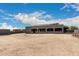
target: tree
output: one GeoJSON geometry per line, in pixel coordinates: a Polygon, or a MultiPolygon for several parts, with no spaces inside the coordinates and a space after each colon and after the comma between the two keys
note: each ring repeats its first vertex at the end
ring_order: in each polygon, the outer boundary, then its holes
{"type": "Polygon", "coordinates": [[[71,26],[70,28],[71,30],[75,30],[79,28],[75,26],[71,26]]]}

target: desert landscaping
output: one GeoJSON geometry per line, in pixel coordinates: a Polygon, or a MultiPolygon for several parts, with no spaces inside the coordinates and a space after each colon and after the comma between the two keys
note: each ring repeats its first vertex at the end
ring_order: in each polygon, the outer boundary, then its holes
{"type": "Polygon", "coordinates": [[[50,56],[65,55],[79,55],[79,39],[75,37],[72,36],[72,34],[30,34],[20,33],[22,34],[17,34],[5,35],[1,35],[0,38],[0,55],[3,56],[1,55],[8,56],[50,56]]]}

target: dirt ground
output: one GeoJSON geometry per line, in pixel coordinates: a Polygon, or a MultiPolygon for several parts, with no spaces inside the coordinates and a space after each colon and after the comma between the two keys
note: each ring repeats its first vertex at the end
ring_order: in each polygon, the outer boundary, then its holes
{"type": "Polygon", "coordinates": [[[79,39],[75,37],[74,37],[70,34],[27,34],[21,33],[23,34],[16,34],[8,35],[0,36],[0,55],[5,56],[54,56],[52,55],[56,56],[65,55],[63,56],[68,55],[69,56],[70,55],[74,55],[72,56],[77,55],[79,55],[79,39]]]}

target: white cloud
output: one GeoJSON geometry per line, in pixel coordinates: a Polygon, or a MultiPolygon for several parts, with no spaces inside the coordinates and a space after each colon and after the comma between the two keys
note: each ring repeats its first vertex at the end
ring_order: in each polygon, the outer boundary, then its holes
{"type": "Polygon", "coordinates": [[[2,23],[0,27],[0,29],[11,29],[9,30],[17,29],[17,27],[14,27],[6,23],[2,23]]]}
{"type": "Polygon", "coordinates": [[[63,7],[59,9],[64,10],[65,8],[69,8],[72,7],[70,8],[75,9],[75,11],[79,11],[79,3],[65,3],[63,7]]]}
{"type": "Polygon", "coordinates": [[[23,23],[27,24],[28,23],[32,25],[38,25],[45,24],[49,24],[58,23],[70,26],[78,26],[79,28],[79,16],[73,17],[74,18],[61,19],[57,20],[50,17],[50,18],[52,19],[46,21],[45,19],[39,19],[39,17],[43,16],[41,17],[45,17],[46,16],[47,17],[48,17],[50,16],[47,16],[47,14],[44,16],[43,14],[44,13],[34,12],[36,13],[26,14],[20,13],[16,15],[15,16],[16,20],[21,21],[23,23]]]}
{"type": "Polygon", "coordinates": [[[2,9],[0,9],[0,13],[4,13],[4,10],[2,9]]]}
{"type": "Polygon", "coordinates": [[[64,3],[64,6],[61,8],[60,9],[62,10],[66,8],[70,8],[69,7],[70,4],[68,3],[64,3]]]}
{"type": "Polygon", "coordinates": [[[44,13],[46,12],[33,12],[35,13],[26,14],[20,13],[16,15],[15,14],[15,19],[22,22],[26,24],[27,23],[31,24],[32,25],[39,25],[43,24],[54,23],[54,20],[50,21],[52,20],[47,21],[44,19],[40,19],[40,17],[51,17],[47,14],[44,13]],[[44,14],[45,14],[45,15],[44,16],[44,14]]]}
{"type": "Polygon", "coordinates": [[[79,16],[76,16],[76,17],[64,19],[60,21],[57,21],[61,24],[62,24],[70,26],[78,26],[79,28],[79,16]]]}
{"type": "Polygon", "coordinates": [[[9,17],[7,16],[13,17],[14,15],[6,12],[6,10],[2,9],[0,9],[0,13],[1,13],[7,17],[9,17]]]}

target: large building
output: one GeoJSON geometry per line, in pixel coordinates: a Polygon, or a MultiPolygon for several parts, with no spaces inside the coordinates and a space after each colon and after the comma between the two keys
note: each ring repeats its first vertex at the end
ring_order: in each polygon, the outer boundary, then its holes
{"type": "Polygon", "coordinates": [[[28,33],[63,33],[67,32],[67,30],[68,28],[61,24],[57,23],[53,24],[49,24],[41,25],[36,26],[26,27],[25,32],[28,33]]]}

